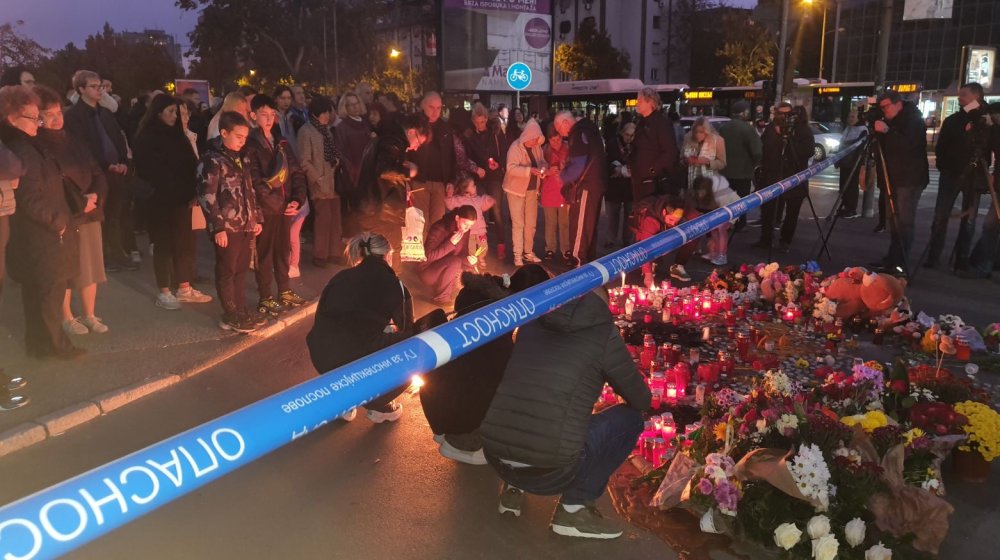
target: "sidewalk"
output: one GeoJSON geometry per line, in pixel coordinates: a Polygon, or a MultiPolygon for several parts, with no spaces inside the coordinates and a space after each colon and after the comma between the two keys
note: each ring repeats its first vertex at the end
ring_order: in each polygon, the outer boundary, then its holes
{"type": "MultiPolygon", "coordinates": [[[[0,414],[0,457],[58,434],[200,372],[231,357],[296,322],[311,317],[320,293],[328,280],[339,268],[319,269],[304,259],[301,278],[292,279],[292,289],[312,302],[290,312],[250,335],[240,335],[218,328],[220,309],[217,301],[204,304],[185,304],[181,310],[170,311],[154,306],[156,290],[151,257],[146,256],[140,271],[108,274],[108,282],[98,287],[97,313],[110,328],[109,333],[72,336],[73,343],[88,350],[88,355],[75,361],[39,360],[26,357],[23,344],[23,313],[19,285],[8,280],[0,315],[0,365],[11,375],[22,375],[30,381],[24,393],[32,399],[28,406],[0,414]]],[[[214,259],[206,238],[199,236],[198,272],[201,279],[195,286],[216,298],[212,271],[214,259]]],[[[258,300],[252,271],[247,280],[247,303],[253,305],[258,300]]],[[[146,236],[140,236],[140,247],[147,249],[146,236]]]]}

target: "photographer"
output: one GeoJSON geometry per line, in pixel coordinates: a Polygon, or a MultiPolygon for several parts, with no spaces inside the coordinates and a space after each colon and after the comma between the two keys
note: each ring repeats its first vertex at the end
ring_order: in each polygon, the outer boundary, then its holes
{"type": "Polygon", "coordinates": [[[951,213],[957,197],[961,192],[963,213],[955,246],[956,268],[963,268],[967,261],[975,226],[975,210],[978,206],[978,194],[973,187],[970,166],[974,158],[988,157],[987,146],[989,130],[983,121],[986,111],[983,99],[984,90],[980,84],[973,82],[962,85],[958,93],[960,110],[947,117],[943,122],[939,139],[935,147],[936,163],[940,176],[927,260],[923,263],[925,267],[932,268],[936,266],[943,250],[951,213]],[[971,217],[967,215],[969,209],[973,209],[971,217]]]}
{"type": "MultiPolygon", "coordinates": [[[[980,236],[973,249],[967,267],[958,268],[957,274],[963,278],[989,278],[997,262],[997,254],[1000,247],[1000,213],[998,209],[1000,201],[992,200],[980,236]]],[[[990,194],[996,199],[996,189],[1000,182],[1000,103],[993,103],[988,107],[990,128],[989,149],[993,157],[994,167],[993,181],[994,189],[990,194]]]]}
{"type": "MultiPolygon", "coordinates": [[[[763,152],[761,164],[761,178],[757,188],[768,186],[807,168],[809,158],[813,155],[814,138],[806,120],[793,115],[793,106],[787,102],[782,102],[778,107],[775,118],[765,129],[762,136],[763,152]]],[[[780,252],[788,253],[796,229],[799,213],[803,200],[808,194],[808,182],[781,195],[778,200],[772,200],[762,206],[762,227],[761,238],[753,247],[770,249],[773,237],[773,230],[779,201],[785,204],[784,218],[780,233],[780,252]]]]}
{"type": "Polygon", "coordinates": [[[871,126],[876,136],[883,157],[876,158],[879,185],[891,197],[888,203],[890,228],[893,233],[888,255],[874,267],[890,274],[908,274],[907,265],[913,241],[916,215],[920,196],[929,181],[925,126],[922,116],[913,102],[904,102],[898,92],[887,91],[878,97],[878,107],[882,117],[871,121],[871,126]]]}

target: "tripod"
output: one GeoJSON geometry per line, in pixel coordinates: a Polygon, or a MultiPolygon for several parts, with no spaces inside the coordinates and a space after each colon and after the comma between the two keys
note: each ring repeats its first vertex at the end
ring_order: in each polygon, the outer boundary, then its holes
{"type": "MultiPolygon", "coordinates": [[[[820,250],[817,254],[817,261],[823,254],[825,250],[829,256],[828,247],[829,240],[837,223],[840,218],[837,211],[841,206],[846,188],[839,192],[831,211],[826,220],[831,222],[829,228],[824,235],[821,235],[822,244],[820,250]]],[[[875,140],[873,134],[868,134],[864,144],[861,149],[861,154],[855,162],[848,175],[846,183],[848,185],[859,176],[862,165],[866,165],[873,155],[872,150],[875,140]]]]}
{"type": "MultiPolygon", "coordinates": [[[[909,264],[909,258],[902,244],[902,237],[898,219],[894,191],[888,173],[883,150],[874,133],[869,132],[863,149],[863,155],[858,159],[847,180],[852,180],[854,175],[860,172],[860,166],[870,158],[877,158],[877,162],[881,167],[882,171],[883,185],[888,200],[889,222],[892,233],[892,243],[897,244],[902,264],[903,274],[912,282],[915,278],[915,273],[911,275],[911,270],[909,264]]],[[[833,233],[834,228],[838,220],[838,216],[834,214],[830,227],[823,238],[823,244],[817,256],[817,260],[827,248],[829,240],[833,233]]],[[[839,192],[834,208],[838,208],[843,196],[843,192],[839,192]]]]}

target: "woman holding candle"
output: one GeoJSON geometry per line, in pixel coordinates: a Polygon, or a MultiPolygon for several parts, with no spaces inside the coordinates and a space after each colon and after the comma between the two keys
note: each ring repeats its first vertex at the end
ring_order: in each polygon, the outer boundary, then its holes
{"type": "MultiPolygon", "coordinates": [[[[636,241],[641,241],[693,218],[699,215],[695,209],[687,207],[681,198],[673,195],[665,195],[657,197],[648,197],[636,204],[632,220],[636,241]]],[[[685,266],[697,247],[697,240],[691,240],[675,252],[674,263],[669,269],[671,278],[683,282],[690,282],[691,278],[686,271],[685,266]]],[[[652,263],[642,264],[642,269],[645,285],[650,286],[655,283],[652,263]]]]}
{"type": "Polygon", "coordinates": [[[453,301],[453,295],[463,268],[470,268],[478,263],[478,255],[468,255],[469,233],[476,221],[478,214],[474,206],[463,205],[450,211],[430,227],[425,244],[426,261],[420,265],[419,272],[420,280],[433,290],[433,302],[441,307],[450,307],[453,301]]]}
{"type": "MultiPolygon", "coordinates": [[[[514,345],[512,336],[508,334],[492,341],[436,369],[425,377],[419,395],[424,414],[439,445],[439,451],[444,457],[467,464],[486,465],[479,428],[502,378],[514,345]]],[[[463,287],[455,300],[456,318],[549,279],[549,274],[539,265],[530,264],[522,267],[508,278],[484,274],[464,273],[461,278],[463,287]]]]}

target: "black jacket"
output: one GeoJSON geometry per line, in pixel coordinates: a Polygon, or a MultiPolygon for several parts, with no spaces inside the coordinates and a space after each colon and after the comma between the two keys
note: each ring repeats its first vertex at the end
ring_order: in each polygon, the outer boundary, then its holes
{"type": "Polygon", "coordinates": [[[383,203],[385,202],[398,213],[405,213],[409,169],[404,165],[408,143],[400,126],[386,125],[375,142],[364,153],[357,189],[347,198],[351,208],[356,210],[362,227],[368,229],[376,228],[382,218],[383,203]]]}
{"type": "Polygon", "coordinates": [[[102,170],[106,170],[110,165],[127,163],[127,146],[125,137],[114,115],[107,109],[99,105],[92,107],[81,100],[65,112],[65,129],[73,136],[83,140],[102,170]],[[113,162],[105,156],[97,127],[98,121],[110,139],[117,153],[117,157],[113,162]]]}
{"type": "Polygon", "coordinates": [[[224,147],[221,136],[207,142],[207,149],[198,166],[197,194],[199,203],[205,213],[208,232],[214,234],[221,231],[240,232],[252,232],[258,224],[263,224],[263,216],[259,209],[253,188],[249,160],[242,153],[235,153],[224,147]]]}
{"type": "Polygon", "coordinates": [[[679,168],[679,151],[673,126],[669,119],[659,111],[655,111],[646,117],[639,117],[636,123],[635,137],[632,144],[632,151],[629,162],[632,180],[633,200],[639,200],[654,193],[656,180],[662,178],[672,178],[679,168]]]}
{"type": "Polygon", "coordinates": [[[282,216],[289,202],[296,201],[300,208],[305,204],[307,196],[307,183],[305,174],[299,162],[285,139],[278,135],[274,136],[277,143],[276,147],[269,142],[258,127],[251,131],[244,148],[244,153],[250,164],[250,170],[258,205],[265,216],[282,216]],[[279,175],[280,170],[284,170],[284,176],[279,175]]]}
{"type": "MultiPolygon", "coordinates": [[[[807,123],[799,122],[792,132],[786,150],[785,141],[776,129],[776,123],[772,122],[765,129],[762,136],[761,184],[759,188],[766,187],[803,170],[809,166],[809,159],[814,155],[814,136],[807,123]]],[[[808,183],[797,187],[787,192],[782,196],[788,198],[801,198],[806,196],[808,192],[808,183]]]]}
{"type": "Polygon", "coordinates": [[[7,251],[11,277],[20,283],[45,284],[64,282],[76,276],[79,270],[78,235],[77,228],[71,222],[72,218],[66,198],[61,175],[53,155],[39,145],[37,140],[4,123],[0,125],[0,140],[19,157],[26,169],[15,192],[17,211],[11,218],[10,235],[7,251]]]}
{"type": "Polygon", "coordinates": [[[513,354],[481,428],[485,451],[495,457],[543,468],[558,468],[577,462],[584,445],[593,407],[605,382],[609,382],[633,409],[647,410],[651,403],[650,391],[633,363],[605,302],[597,294],[589,293],[518,329],[513,354]]]}
{"type": "Polygon", "coordinates": [[[569,137],[569,152],[566,167],[561,173],[561,177],[564,183],[573,183],[579,181],[576,192],[585,191],[590,192],[592,196],[602,196],[606,190],[606,184],[608,176],[606,153],[601,135],[596,125],[588,119],[581,119],[572,128],[569,137]]]}
{"type": "Polygon", "coordinates": [[[322,374],[411,336],[413,332],[413,314],[411,297],[389,265],[380,257],[367,257],[356,266],[337,273],[325,287],[315,314],[315,322],[306,339],[312,363],[318,372],[322,374]],[[397,326],[399,332],[385,332],[390,320],[397,326]]]}
{"type": "MultiPolygon", "coordinates": [[[[63,130],[58,131],[40,128],[35,141],[44,151],[52,155],[62,175],[69,179],[73,186],[83,194],[97,194],[96,209],[86,214],[74,216],[70,223],[75,227],[82,224],[103,221],[103,212],[109,188],[107,178],[87,149],[78,139],[69,135],[63,130]]],[[[63,185],[67,188],[71,185],[63,185]]]]}
{"type": "MultiPolygon", "coordinates": [[[[914,188],[923,189],[929,183],[929,167],[926,146],[926,126],[920,112],[912,102],[904,102],[902,110],[895,118],[888,122],[889,132],[875,134],[882,148],[892,188],[914,188]]],[[[880,157],[875,159],[879,169],[880,183],[884,178],[880,157]]]]}
{"type": "Polygon", "coordinates": [[[468,133],[465,144],[468,157],[479,167],[485,170],[486,174],[483,180],[489,183],[502,183],[506,166],[506,157],[509,146],[507,139],[499,129],[498,125],[489,120],[486,130],[482,132],[478,132],[473,129],[468,133]],[[491,170],[487,162],[491,157],[499,166],[496,170],[491,170]]]}
{"type": "Polygon", "coordinates": [[[157,118],[150,120],[135,140],[134,153],[134,160],[137,176],[149,182],[153,188],[152,203],[148,206],[152,211],[165,210],[171,207],[188,206],[196,195],[197,173],[198,159],[193,150],[190,143],[179,126],[169,127],[157,118]]]}
{"type": "MultiPolygon", "coordinates": [[[[982,118],[983,112],[980,108],[968,114],[964,109],[960,110],[947,117],[942,124],[941,131],[935,148],[936,166],[938,170],[957,174],[963,171],[972,158],[974,132],[981,130],[990,130],[981,126],[975,130],[966,131],[966,127],[975,120],[982,118]]],[[[984,145],[989,142],[987,138],[980,139],[984,145]]]]}
{"type": "Polygon", "coordinates": [[[418,166],[418,174],[415,178],[416,181],[423,181],[448,183],[454,181],[456,169],[456,159],[453,130],[451,125],[442,119],[440,119],[431,125],[431,137],[415,151],[407,153],[407,158],[418,166]]]}

